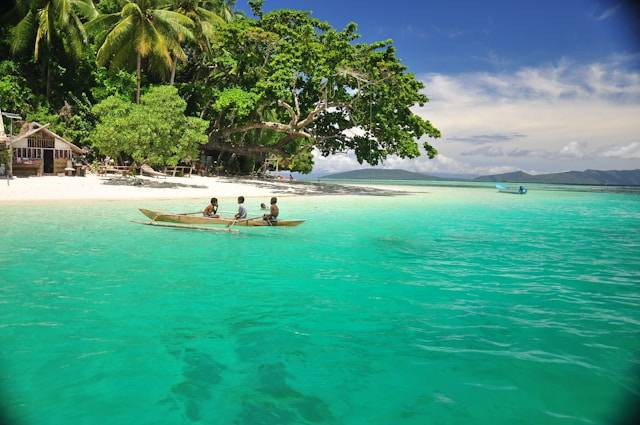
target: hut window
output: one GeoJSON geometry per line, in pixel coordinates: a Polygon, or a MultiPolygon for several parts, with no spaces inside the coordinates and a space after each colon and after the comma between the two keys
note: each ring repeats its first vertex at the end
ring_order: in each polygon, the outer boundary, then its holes
{"type": "Polygon", "coordinates": [[[28,147],[41,148],[54,148],[55,142],[55,141],[51,139],[35,138],[30,138],[27,140],[28,146],[28,147]]]}

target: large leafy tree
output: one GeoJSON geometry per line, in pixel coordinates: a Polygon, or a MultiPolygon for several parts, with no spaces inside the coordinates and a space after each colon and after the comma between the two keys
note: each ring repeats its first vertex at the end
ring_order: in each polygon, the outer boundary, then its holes
{"type": "Polygon", "coordinates": [[[151,70],[161,74],[167,74],[173,65],[172,54],[181,59],[185,57],[181,44],[185,39],[193,37],[192,33],[193,21],[181,13],[164,9],[165,3],[158,0],[133,0],[125,3],[120,12],[100,16],[89,23],[89,29],[96,34],[99,47],[96,58],[99,65],[110,64],[112,68],[125,69],[135,69],[137,82],[136,93],[136,102],[140,101],[141,69],[143,60],[147,60],[151,70]]]}
{"type": "Polygon", "coordinates": [[[53,55],[57,53],[63,53],[73,58],[79,58],[87,42],[87,38],[83,24],[83,20],[94,18],[97,13],[92,0],[16,0],[14,14],[19,17],[19,21],[12,31],[11,49],[13,53],[23,53],[28,52],[33,55],[33,59],[37,62],[43,59],[46,63],[46,87],[45,92],[47,99],[50,93],[51,75],[51,60],[53,55]]]}
{"type": "Polygon", "coordinates": [[[174,165],[183,160],[197,159],[199,147],[207,141],[206,131],[208,124],[205,120],[194,117],[185,116],[186,102],[179,96],[176,88],[172,86],[156,86],[147,91],[141,98],[139,104],[135,104],[119,96],[111,96],[94,106],[93,111],[99,121],[91,136],[92,145],[104,154],[119,158],[128,157],[139,163],[147,162],[152,165],[174,165]]]}
{"type": "Polygon", "coordinates": [[[269,13],[257,20],[243,19],[235,21],[221,29],[212,50],[216,52],[205,65],[209,75],[195,87],[187,88],[193,108],[206,108],[199,113],[210,119],[212,130],[207,148],[260,159],[274,154],[289,162],[308,164],[314,147],[326,156],[337,152],[354,151],[358,161],[376,165],[390,155],[412,158],[421,155],[418,140],[423,140],[423,147],[429,157],[433,157],[437,152],[427,139],[440,137],[440,132],[427,121],[413,113],[411,109],[414,105],[422,105],[429,100],[421,91],[424,86],[400,63],[390,40],[368,44],[357,42],[356,24],[350,24],[342,31],[334,30],[329,24],[310,17],[306,12],[283,10],[269,13]],[[215,101],[208,100],[213,93],[215,101]]]}

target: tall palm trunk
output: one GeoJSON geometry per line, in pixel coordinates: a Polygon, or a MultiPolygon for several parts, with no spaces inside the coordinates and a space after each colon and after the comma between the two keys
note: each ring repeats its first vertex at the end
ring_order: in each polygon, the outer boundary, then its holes
{"type": "Polygon", "coordinates": [[[175,80],[175,76],[177,64],[177,57],[175,53],[172,56],[172,62],[170,80],[170,85],[173,85],[175,80]]]}
{"type": "Polygon", "coordinates": [[[45,97],[48,104],[49,101],[50,94],[51,78],[51,73],[50,60],[48,56],[47,55],[46,64],[46,75],[45,80],[46,78],[45,97]]]}
{"type": "Polygon", "coordinates": [[[137,54],[137,65],[136,74],[137,80],[136,99],[136,103],[139,103],[140,99],[140,95],[141,75],[141,56],[139,52],[137,54]]]}

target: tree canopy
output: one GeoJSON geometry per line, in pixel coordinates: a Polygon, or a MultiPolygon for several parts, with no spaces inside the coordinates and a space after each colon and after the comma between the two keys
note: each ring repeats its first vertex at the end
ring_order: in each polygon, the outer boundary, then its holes
{"type": "MultiPolygon", "coordinates": [[[[390,40],[370,44],[357,42],[356,24],[351,24],[339,31],[301,11],[283,10],[265,14],[261,20],[246,19],[233,22],[221,28],[212,51],[221,53],[209,56],[201,66],[209,70],[204,81],[196,80],[188,89],[196,94],[189,99],[211,123],[209,148],[247,155],[275,154],[285,159],[291,159],[301,152],[310,152],[316,147],[324,156],[353,149],[358,161],[376,165],[390,155],[412,158],[420,155],[417,141],[424,136],[434,138],[440,135],[437,129],[411,111],[411,106],[424,104],[428,99],[421,92],[423,85],[400,63],[390,40]]],[[[427,154],[431,157],[437,153],[430,143],[423,142],[427,154]]]]}
{"type": "Polygon", "coordinates": [[[368,43],[361,41],[354,22],[340,30],[299,10],[262,11],[263,0],[249,1],[255,19],[234,11],[234,0],[16,0],[13,11],[2,19],[9,25],[0,29],[0,53],[12,59],[1,63],[0,92],[2,106],[33,118],[45,120],[75,142],[90,147],[98,155],[124,156],[157,164],[169,164],[199,157],[199,153],[216,156],[223,164],[248,173],[269,157],[279,157],[281,167],[309,173],[315,152],[325,156],[341,152],[353,152],[359,162],[375,165],[394,155],[404,158],[438,154],[432,143],[441,133],[428,121],[415,114],[411,108],[427,103],[423,85],[400,61],[391,40],[368,43]],[[146,129],[143,124],[144,113],[149,115],[146,129]]]}
{"type": "Polygon", "coordinates": [[[92,108],[98,122],[91,138],[93,146],[101,152],[115,158],[129,157],[139,163],[147,163],[151,165],[175,165],[180,161],[198,158],[198,148],[207,141],[205,132],[209,123],[199,118],[185,116],[186,102],[179,96],[176,88],[169,86],[157,86],[149,89],[141,98],[139,104],[135,104],[119,96],[110,96],[92,108]]]}

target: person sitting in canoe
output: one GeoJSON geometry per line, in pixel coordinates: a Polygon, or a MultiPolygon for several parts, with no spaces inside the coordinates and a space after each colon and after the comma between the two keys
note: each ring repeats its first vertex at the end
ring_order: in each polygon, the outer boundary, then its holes
{"type": "Polygon", "coordinates": [[[215,198],[211,198],[210,203],[203,211],[203,216],[215,218],[217,218],[220,216],[217,214],[218,206],[218,202],[217,198],[213,197],[215,198]]]}
{"type": "Polygon", "coordinates": [[[277,199],[276,197],[272,197],[270,202],[271,206],[270,209],[270,213],[268,214],[263,215],[263,220],[264,220],[270,223],[273,223],[277,222],[277,218],[279,214],[279,208],[277,205],[277,199]]]}
{"type": "Polygon", "coordinates": [[[247,211],[244,205],[244,200],[245,200],[243,196],[239,196],[237,201],[238,203],[238,213],[234,216],[236,220],[241,219],[245,219],[247,216],[247,211]]]}

